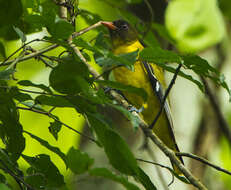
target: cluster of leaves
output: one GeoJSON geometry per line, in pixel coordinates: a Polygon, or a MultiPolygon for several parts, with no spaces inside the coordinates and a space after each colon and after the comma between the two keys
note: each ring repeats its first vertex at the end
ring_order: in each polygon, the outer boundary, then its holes
{"type": "MultiPolygon", "coordinates": [[[[113,128],[113,124],[98,112],[98,105],[103,107],[110,106],[124,114],[132,123],[134,127],[138,127],[139,123],[138,119],[125,109],[115,103],[107,93],[101,88],[95,86],[104,86],[136,94],[147,100],[147,93],[142,89],[124,85],[113,81],[106,80],[102,81],[98,80],[92,76],[87,66],[83,63],[70,46],[67,41],[68,37],[75,31],[72,23],[58,17],[58,6],[53,2],[48,0],[38,1],[33,0],[27,1],[10,0],[5,2],[5,6],[12,7],[11,11],[6,11],[3,5],[0,9],[2,15],[1,19],[0,36],[6,39],[12,39],[20,37],[22,44],[21,52],[18,57],[11,62],[4,61],[0,63],[2,69],[0,72],[0,136],[4,145],[0,150],[0,167],[3,171],[12,175],[19,184],[28,186],[36,189],[59,188],[65,185],[64,177],[59,171],[48,155],[42,154],[32,157],[22,153],[25,148],[25,141],[24,134],[28,135],[32,138],[51,151],[57,154],[63,161],[66,167],[77,175],[87,173],[92,176],[98,176],[106,178],[122,184],[127,189],[137,190],[141,188],[128,181],[124,176],[132,176],[147,189],[156,189],[155,185],[138,165],[136,159],[126,143],[113,128]],[[60,149],[49,144],[49,142],[29,132],[24,130],[19,120],[19,109],[23,109],[45,115],[55,120],[50,123],[49,130],[57,141],[61,127],[67,127],[56,115],[52,114],[52,110],[57,107],[63,108],[67,107],[74,108],[76,112],[82,114],[96,135],[96,145],[103,148],[111,165],[122,174],[115,174],[111,169],[103,168],[94,168],[94,160],[85,153],[72,147],[65,155],[60,149]],[[46,28],[50,35],[43,39],[57,45],[64,47],[68,53],[62,56],[52,57],[47,55],[46,66],[51,66],[51,71],[49,75],[49,86],[42,84],[36,84],[28,80],[22,80],[18,81],[17,86],[10,86],[6,81],[11,79],[20,60],[19,57],[23,57],[28,53],[25,45],[26,39],[25,34],[33,32],[39,31],[43,28],[46,28]],[[18,158],[23,158],[30,166],[25,173],[17,165],[18,158]],[[35,92],[22,89],[29,86],[39,90],[35,92]],[[7,22],[3,19],[7,15],[9,19],[7,22]],[[31,93],[36,93],[38,96],[31,96],[31,93]]],[[[164,63],[169,62],[175,62],[183,65],[197,74],[201,76],[210,78],[215,82],[225,88],[230,92],[227,85],[224,80],[216,70],[209,65],[207,61],[195,55],[180,55],[169,51],[163,50],[151,34],[148,34],[144,41],[148,43],[155,41],[154,46],[150,48],[145,48],[140,54],[140,59],[145,61],[154,62],[166,70],[174,73],[176,69],[164,63]]],[[[92,52],[95,61],[98,65],[109,68],[117,67],[122,65],[132,70],[138,54],[137,51],[130,53],[116,56],[111,52],[103,33],[99,33],[94,43],[91,43],[81,38],[74,39],[72,43],[81,48],[88,61],[91,57],[89,52],[92,52]]],[[[90,24],[96,23],[101,18],[97,15],[93,14],[86,10],[80,10],[76,4],[73,9],[78,10],[78,14],[90,24]]],[[[198,80],[187,74],[180,72],[179,75],[193,82],[203,91],[203,84],[198,80]]],[[[3,44],[0,44],[0,52],[3,58],[6,58],[5,52],[3,44]]],[[[0,181],[6,190],[7,188],[5,178],[1,175],[0,181]]],[[[123,15],[133,23],[135,20],[134,16],[123,15]]],[[[155,25],[155,27],[161,34],[162,28],[155,25]]],[[[140,2],[138,1],[132,1],[129,3],[140,2]]],[[[45,58],[41,53],[40,57],[45,58]]]]}

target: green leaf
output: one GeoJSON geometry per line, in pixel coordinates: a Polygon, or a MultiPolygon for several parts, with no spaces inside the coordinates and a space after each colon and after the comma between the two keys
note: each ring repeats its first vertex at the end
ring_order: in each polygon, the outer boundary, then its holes
{"type": "Polygon", "coordinates": [[[0,166],[3,168],[5,168],[5,164],[11,171],[14,171],[16,173],[21,173],[21,171],[19,171],[17,163],[16,164],[15,160],[12,160],[9,155],[8,155],[6,150],[1,148],[0,149],[0,161],[1,159],[0,166]],[[4,164],[4,165],[1,163],[2,161],[4,164]]]}
{"type": "Polygon", "coordinates": [[[157,190],[157,189],[150,179],[148,175],[140,168],[138,169],[140,170],[138,170],[136,178],[140,181],[145,188],[147,190],[157,190]]]}
{"type": "Polygon", "coordinates": [[[10,75],[12,75],[16,70],[11,68],[9,69],[5,69],[7,70],[0,71],[0,80],[6,80],[10,79],[10,75]]]}
{"type": "Polygon", "coordinates": [[[54,122],[50,122],[50,126],[48,127],[49,131],[54,137],[57,141],[58,139],[58,133],[60,132],[62,124],[59,122],[55,120],[54,122]]]}
{"type": "Polygon", "coordinates": [[[115,55],[111,52],[106,53],[104,56],[96,54],[94,55],[95,61],[98,65],[105,67],[114,66],[122,66],[122,65],[127,67],[128,69],[133,70],[134,70],[134,64],[138,55],[138,50],[136,50],[136,51],[124,54],[116,55],[115,55]]]}
{"type": "Polygon", "coordinates": [[[89,75],[86,65],[80,62],[76,63],[73,59],[64,63],[62,63],[55,67],[51,72],[49,78],[50,85],[57,91],[61,93],[68,94],[74,94],[79,93],[82,91],[88,92],[90,88],[89,84],[86,80],[87,77],[87,79],[89,78],[88,73],[89,75]]]}
{"type": "Polygon", "coordinates": [[[44,95],[40,95],[36,97],[35,102],[41,104],[41,105],[45,105],[59,107],[74,107],[73,104],[72,104],[66,99],[64,98],[66,97],[58,96],[50,96],[44,95]]]}
{"type": "Polygon", "coordinates": [[[56,154],[62,159],[66,166],[67,167],[68,167],[67,162],[66,155],[62,152],[61,151],[58,147],[55,147],[49,144],[50,143],[46,141],[37,136],[34,135],[27,131],[23,131],[27,134],[32,138],[39,142],[41,145],[45,147],[49,150],[56,154]]]}
{"type": "Polygon", "coordinates": [[[0,183],[0,189],[3,190],[11,190],[8,186],[2,183],[0,183]]]}
{"type": "Polygon", "coordinates": [[[68,96],[67,98],[72,105],[74,105],[74,106],[78,113],[80,113],[93,112],[91,113],[97,112],[97,108],[95,103],[92,102],[85,97],[84,96],[80,96],[76,95],[77,96],[68,96]]]}
{"type": "Polygon", "coordinates": [[[53,164],[48,155],[42,154],[40,154],[35,157],[31,157],[24,155],[22,155],[23,159],[28,162],[31,166],[36,172],[36,174],[44,175],[45,178],[47,183],[47,187],[59,187],[65,184],[64,182],[64,178],[60,173],[57,167],[53,164]]]}
{"type": "Polygon", "coordinates": [[[34,188],[35,188],[39,190],[42,189],[40,190],[44,190],[44,188],[46,185],[46,179],[44,175],[37,173],[33,174],[30,175],[26,176],[25,177],[25,182],[30,185],[34,188]]]}
{"type": "Polygon", "coordinates": [[[99,49],[95,46],[93,46],[88,42],[85,40],[81,38],[75,38],[73,41],[73,42],[76,46],[81,47],[85,49],[89,50],[93,52],[101,53],[99,49]]]}
{"type": "Polygon", "coordinates": [[[134,87],[130,85],[126,85],[118,82],[105,80],[95,80],[95,82],[112,88],[116,88],[115,89],[131,93],[133,93],[142,97],[145,102],[147,100],[147,96],[148,96],[146,92],[143,88],[140,88],[134,87]]]}
{"type": "Polygon", "coordinates": [[[206,60],[196,55],[189,55],[185,56],[182,56],[183,61],[184,59],[184,64],[187,68],[192,70],[197,74],[200,76],[206,77],[212,79],[216,84],[220,85],[228,92],[230,101],[231,101],[231,90],[225,80],[225,79],[224,75],[221,75],[218,70],[210,65],[209,64],[206,60]]]}
{"type": "Polygon", "coordinates": [[[150,48],[145,48],[140,52],[139,57],[141,60],[156,63],[156,62],[161,63],[181,63],[182,61],[181,57],[175,53],[171,51],[160,49],[162,48],[157,47],[154,47],[150,48]]]}
{"type": "Polygon", "coordinates": [[[93,176],[98,176],[106,178],[112,180],[121,184],[128,190],[139,190],[140,188],[135,185],[134,184],[129,182],[127,178],[117,175],[113,173],[109,170],[106,168],[95,168],[90,170],[89,169],[89,174],[93,176]]]}
{"type": "MultiPolygon", "coordinates": [[[[204,92],[204,87],[202,83],[198,80],[194,79],[191,75],[187,74],[183,73],[185,72],[179,71],[179,74],[178,75],[192,82],[197,85],[198,88],[203,92],[204,92]]],[[[167,65],[168,64],[160,63],[154,63],[157,65],[161,67],[167,71],[172,72],[170,73],[175,73],[176,71],[176,69],[167,65]]]]}
{"type": "Polygon", "coordinates": [[[215,44],[220,42],[223,38],[225,34],[225,23],[223,19],[222,15],[218,7],[217,0],[194,0],[192,1],[178,0],[169,2],[165,14],[165,24],[170,34],[176,41],[177,46],[181,52],[197,52],[209,47],[215,44]]]}
{"type": "MultiPolygon", "coordinates": [[[[82,9],[78,7],[79,13],[84,20],[89,24],[91,25],[94,24],[100,20],[102,20],[102,18],[97,14],[91,12],[85,9],[82,9]]],[[[96,30],[98,29],[97,27],[96,30]]]]}
{"type": "Polygon", "coordinates": [[[26,38],[25,34],[17,27],[13,26],[13,28],[17,34],[20,38],[23,44],[24,43],[25,43],[27,39],[26,38]]]}
{"type": "Polygon", "coordinates": [[[6,0],[0,0],[0,27],[4,26],[5,25],[11,25],[17,22],[22,15],[23,13],[23,9],[21,1],[17,0],[10,0],[4,1],[6,0]]]}
{"type": "Polygon", "coordinates": [[[70,23],[63,19],[59,19],[52,25],[50,26],[52,27],[48,27],[48,31],[52,36],[53,37],[57,39],[64,39],[64,40],[68,39],[73,32],[74,32],[74,28],[70,23]]]}
{"type": "Polygon", "coordinates": [[[79,150],[72,147],[71,147],[68,152],[67,155],[67,160],[68,166],[71,170],[72,172],[76,174],[80,174],[84,173],[90,168],[94,161],[93,159],[89,157],[87,153],[82,152],[79,150]]]}
{"type": "Polygon", "coordinates": [[[13,98],[19,101],[19,102],[23,102],[29,100],[33,100],[33,98],[28,94],[20,92],[17,87],[11,87],[9,93],[11,94],[12,98],[13,98]]]}
{"type": "Polygon", "coordinates": [[[113,166],[115,168],[121,172],[125,174],[131,175],[135,175],[136,171],[137,173],[138,166],[136,160],[133,155],[128,146],[122,138],[115,132],[111,130],[106,130],[105,132],[104,141],[105,139],[104,145],[105,151],[110,161],[110,162],[113,166]]]}
{"type": "Polygon", "coordinates": [[[11,156],[12,160],[17,160],[20,156],[25,147],[25,139],[22,134],[22,126],[19,122],[19,115],[16,109],[16,106],[12,98],[11,99],[11,94],[6,91],[4,90],[6,89],[0,89],[0,117],[1,125],[0,129],[1,131],[0,133],[3,134],[3,142],[6,146],[6,150],[10,153],[10,158],[11,156]]]}
{"type": "Polygon", "coordinates": [[[1,58],[5,59],[6,57],[6,53],[4,45],[1,41],[0,44],[0,59],[3,59],[1,58]]]}
{"type": "Polygon", "coordinates": [[[3,174],[0,173],[0,183],[6,184],[7,183],[6,178],[3,174]]]}
{"type": "Polygon", "coordinates": [[[95,114],[89,114],[88,113],[87,118],[91,126],[94,130],[96,133],[98,138],[102,144],[104,148],[108,158],[111,164],[114,168],[118,170],[122,173],[129,175],[135,175],[138,170],[138,166],[136,160],[125,141],[115,132],[107,125],[107,123],[95,114]]]}
{"type": "Polygon", "coordinates": [[[47,86],[43,84],[36,84],[31,81],[27,80],[22,80],[18,82],[19,85],[24,86],[28,86],[33,87],[40,88],[40,89],[52,94],[52,93],[51,89],[47,86]]]}

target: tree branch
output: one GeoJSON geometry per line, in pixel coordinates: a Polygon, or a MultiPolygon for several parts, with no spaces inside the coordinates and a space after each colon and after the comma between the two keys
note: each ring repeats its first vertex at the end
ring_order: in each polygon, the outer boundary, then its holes
{"type": "Polygon", "coordinates": [[[229,175],[231,175],[231,172],[216,165],[210,162],[204,158],[198,156],[190,153],[178,152],[174,153],[178,156],[182,156],[191,158],[203,163],[207,165],[212,167],[213,168],[217,170],[225,173],[229,175]]]}

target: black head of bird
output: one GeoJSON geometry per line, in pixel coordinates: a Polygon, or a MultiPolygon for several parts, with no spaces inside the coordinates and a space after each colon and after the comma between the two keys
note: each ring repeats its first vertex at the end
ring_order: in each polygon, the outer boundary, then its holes
{"type": "Polygon", "coordinates": [[[102,24],[106,26],[109,30],[110,35],[112,42],[113,45],[115,46],[122,45],[126,45],[132,43],[137,40],[137,34],[134,28],[127,22],[123,20],[115,20],[117,21],[109,22],[102,22],[102,24]]]}

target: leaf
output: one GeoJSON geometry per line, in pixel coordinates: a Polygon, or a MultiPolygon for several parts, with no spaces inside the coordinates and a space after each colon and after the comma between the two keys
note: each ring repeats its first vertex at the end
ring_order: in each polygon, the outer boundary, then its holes
{"type": "Polygon", "coordinates": [[[130,85],[126,85],[118,82],[106,80],[95,80],[94,82],[107,86],[112,88],[116,88],[115,89],[131,93],[133,93],[142,97],[145,102],[147,100],[147,96],[148,96],[146,92],[143,88],[140,88],[134,87],[130,85]]]}
{"type": "Polygon", "coordinates": [[[134,66],[133,66],[135,62],[138,55],[138,50],[136,50],[136,51],[124,54],[116,55],[110,52],[107,53],[103,56],[95,54],[94,56],[95,60],[95,62],[99,65],[104,67],[115,66],[122,66],[122,65],[127,67],[128,69],[133,70],[134,70],[134,66]]]}
{"type": "Polygon", "coordinates": [[[1,0],[0,3],[1,4],[0,9],[0,27],[4,26],[5,25],[11,25],[16,23],[21,16],[22,16],[23,12],[22,2],[17,0],[10,0],[4,1],[6,0],[1,0]]]}
{"type": "Polygon", "coordinates": [[[59,187],[65,184],[64,182],[64,178],[60,173],[58,169],[50,159],[51,158],[47,155],[43,154],[40,154],[35,157],[31,157],[24,155],[22,155],[23,159],[30,164],[32,168],[36,171],[36,174],[44,175],[45,178],[47,183],[47,187],[59,187]]]}
{"type": "Polygon", "coordinates": [[[72,147],[71,147],[68,152],[67,155],[67,160],[68,166],[71,170],[72,172],[76,174],[80,174],[84,173],[90,168],[94,161],[93,159],[89,157],[87,153],[82,152],[79,150],[72,147]]]}
{"type": "Polygon", "coordinates": [[[13,26],[13,28],[17,34],[20,38],[23,44],[24,43],[25,43],[27,39],[26,38],[25,34],[17,27],[13,26]]]}
{"type": "Polygon", "coordinates": [[[73,42],[76,46],[81,47],[85,49],[89,50],[93,52],[101,53],[99,49],[95,46],[93,46],[88,42],[85,40],[81,38],[75,38],[73,41],[73,42]]]}
{"type": "Polygon", "coordinates": [[[113,173],[109,170],[106,168],[96,168],[89,170],[89,174],[93,176],[98,176],[106,178],[112,180],[121,184],[128,190],[139,190],[140,188],[135,185],[134,184],[129,182],[128,179],[122,176],[117,175],[113,173]]]}
{"type": "Polygon", "coordinates": [[[50,122],[50,126],[48,127],[49,131],[54,137],[57,141],[58,139],[58,133],[60,132],[62,124],[59,122],[55,120],[54,122],[50,122]]]}
{"type": "Polygon", "coordinates": [[[46,92],[53,94],[52,93],[52,92],[50,88],[43,84],[36,84],[29,80],[22,80],[17,83],[22,86],[27,86],[39,88],[45,91],[46,92]]]}
{"type": "Polygon", "coordinates": [[[19,115],[16,109],[16,106],[14,102],[11,97],[10,93],[9,93],[4,89],[0,89],[0,120],[1,122],[0,133],[3,134],[3,142],[6,146],[6,151],[8,151],[12,160],[16,161],[20,156],[25,147],[25,139],[22,134],[22,126],[19,122],[19,115]]]}
{"type": "MultiPolygon", "coordinates": [[[[89,24],[91,25],[94,24],[100,20],[102,20],[102,18],[97,14],[91,12],[85,9],[79,8],[78,6],[79,13],[84,20],[89,24]]],[[[99,30],[97,27],[96,30],[98,29],[99,30]]]]}
{"type": "Polygon", "coordinates": [[[57,91],[61,93],[68,94],[74,94],[79,93],[82,91],[88,92],[90,88],[89,84],[88,83],[85,78],[89,78],[88,74],[89,74],[88,70],[85,64],[84,64],[80,62],[76,63],[74,60],[70,60],[65,63],[60,64],[53,69],[50,74],[49,79],[50,85],[57,91]]]}
{"type": "Polygon", "coordinates": [[[10,158],[10,156],[8,155],[6,150],[1,148],[0,149],[0,157],[1,163],[0,161],[0,165],[3,169],[5,167],[4,165],[6,165],[10,170],[16,172],[16,173],[20,173],[18,169],[18,166],[16,162],[10,158]],[[4,164],[3,166],[3,162],[4,164]]]}
{"type": "Polygon", "coordinates": [[[106,122],[99,118],[97,114],[89,114],[88,113],[87,118],[91,126],[94,130],[96,133],[98,138],[102,144],[105,150],[105,152],[111,164],[114,168],[118,170],[122,173],[129,175],[135,175],[138,170],[138,167],[137,162],[125,141],[115,132],[108,126],[106,122]]]}
{"type": "Polygon", "coordinates": [[[210,65],[209,65],[208,61],[196,55],[188,55],[186,56],[182,56],[184,62],[183,62],[186,67],[192,70],[197,74],[200,76],[206,77],[212,79],[216,84],[220,85],[228,92],[230,101],[231,101],[231,90],[225,80],[225,79],[224,75],[221,75],[218,70],[210,65]]]}
{"type": "Polygon", "coordinates": [[[7,70],[0,71],[0,80],[5,80],[10,79],[10,75],[12,75],[15,71],[16,70],[11,68],[9,69],[5,69],[7,70]]]}
{"type": "Polygon", "coordinates": [[[17,87],[11,87],[9,92],[12,97],[13,98],[19,101],[19,102],[23,102],[29,100],[33,100],[33,98],[28,94],[20,92],[17,87]]]}
{"type": "Polygon", "coordinates": [[[57,39],[63,39],[65,40],[70,37],[70,35],[74,32],[74,28],[70,23],[63,19],[58,19],[54,24],[49,27],[48,26],[48,31],[52,36],[53,37],[57,39]]]}
{"type": "Polygon", "coordinates": [[[44,175],[37,173],[31,175],[25,176],[25,182],[30,185],[37,190],[37,189],[40,190],[40,189],[43,190],[46,185],[46,181],[47,181],[44,175]]]}
{"type": "Polygon", "coordinates": [[[5,48],[2,42],[0,42],[0,59],[3,59],[1,58],[5,59],[6,57],[6,53],[5,48]]]}
{"type": "Polygon", "coordinates": [[[165,14],[165,24],[167,29],[170,34],[176,41],[178,49],[182,52],[189,52],[187,53],[197,52],[201,51],[215,44],[220,42],[223,38],[225,34],[225,23],[222,15],[218,6],[217,0],[202,0],[204,1],[199,0],[189,1],[180,0],[176,1],[171,1],[168,5],[165,14]]]}
{"type": "Polygon", "coordinates": [[[74,107],[74,105],[70,103],[67,99],[64,98],[66,97],[58,96],[50,96],[44,95],[40,95],[36,97],[35,102],[41,104],[41,105],[45,105],[59,107],[74,107]]]}
{"type": "Polygon", "coordinates": [[[27,134],[32,138],[39,142],[41,145],[45,147],[49,150],[56,154],[62,159],[66,166],[67,167],[68,167],[67,162],[66,155],[62,152],[61,151],[58,147],[55,147],[49,144],[50,143],[46,141],[37,136],[36,136],[31,133],[27,131],[23,131],[27,134]]]}
{"type": "Polygon", "coordinates": [[[156,63],[156,62],[161,63],[181,63],[182,61],[181,57],[175,53],[171,51],[161,49],[160,47],[152,47],[150,48],[145,48],[140,52],[139,57],[141,60],[156,63]]]}
{"type": "Polygon", "coordinates": [[[145,188],[147,190],[157,190],[157,189],[150,179],[148,175],[140,168],[138,169],[140,170],[138,170],[136,178],[140,181],[145,188]]]}
{"type": "MultiPolygon", "coordinates": [[[[197,85],[198,88],[203,92],[204,92],[204,88],[203,84],[199,81],[195,79],[190,75],[183,73],[185,72],[179,71],[178,75],[192,82],[197,85]]],[[[167,65],[168,64],[160,63],[154,63],[157,65],[170,72],[175,73],[176,71],[176,69],[167,65]]]]}
{"type": "Polygon", "coordinates": [[[0,173],[0,183],[6,184],[7,183],[6,178],[3,174],[0,173]]]}
{"type": "Polygon", "coordinates": [[[0,189],[3,190],[11,190],[9,187],[2,183],[0,183],[0,189]]]}
{"type": "Polygon", "coordinates": [[[74,105],[74,106],[78,113],[80,113],[93,112],[91,113],[97,112],[97,108],[95,103],[93,103],[89,100],[83,96],[80,96],[76,95],[74,96],[68,96],[67,98],[72,105],[74,105]]]}

